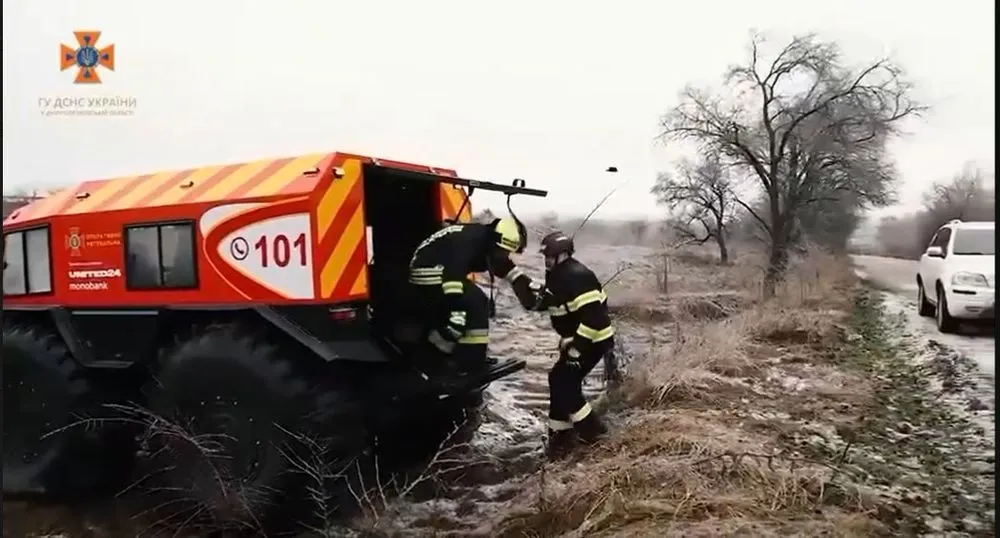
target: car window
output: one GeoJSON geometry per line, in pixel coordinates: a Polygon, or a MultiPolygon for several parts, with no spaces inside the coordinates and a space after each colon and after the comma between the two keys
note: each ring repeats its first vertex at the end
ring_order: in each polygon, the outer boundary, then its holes
{"type": "Polygon", "coordinates": [[[934,234],[930,240],[927,245],[928,248],[932,246],[936,246],[937,242],[937,238],[940,232],[941,231],[939,231],[934,233],[934,234]]]}
{"type": "Polygon", "coordinates": [[[197,281],[195,273],[193,235],[192,225],[188,224],[180,225],[165,225],[160,228],[161,239],[163,278],[163,287],[188,287],[195,286],[197,281]]]}
{"type": "Polygon", "coordinates": [[[189,223],[177,223],[175,224],[155,224],[129,227],[126,231],[127,274],[126,279],[127,285],[133,289],[174,288],[188,288],[197,286],[193,225],[189,223]]]}
{"type": "Polygon", "coordinates": [[[38,228],[19,232],[9,233],[4,238],[4,295],[16,295],[42,293],[50,293],[52,289],[49,236],[49,228],[38,228]]]}
{"type": "Polygon", "coordinates": [[[951,228],[942,228],[938,233],[935,239],[934,246],[941,247],[947,254],[947,248],[951,234],[951,228]]]}
{"type": "Polygon", "coordinates": [[[4,238],[4,256],[3,289],[5,295],[19,295],[26,293],[26,283],[24,267],[24,246],[22,233],[9,233],[4,238]]]}
{"type": "Polygon", "coordinates": [[[157,228],[154,226],[129,228],[126,233],[126,246],[127,258],[126,262],[127,282],[130,287],[143,288],[158,287],[162,285],[159,265],[157,228]]]}
{"type": "Polygon", "coordinates": [[[29,293],[46,293],[52,291],[50,254],[49,243],[49,232],[47,228],[25,231],[25,260],[27,260],[28,274],[27,288],[29,293]]]}
{"type": "Polygon", "coordinates": [[[995,255],[995,237],[993,229],[961,229],[956,231],[954,241],[952,246],[954,255],[995,255]]]}

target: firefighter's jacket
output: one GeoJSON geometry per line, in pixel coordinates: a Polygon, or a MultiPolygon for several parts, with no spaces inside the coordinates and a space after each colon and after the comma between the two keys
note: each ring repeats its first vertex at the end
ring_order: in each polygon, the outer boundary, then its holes
{"type": "Polygon", "coordinates": [[[488,225],[476,223],[449,225],[431,235],[418,246],[410,262],[409,279],[410,283],[423,286],[439,286],[443,294],[449,298],[460,298],[463,292],[463,283],[470,273],[484,272],[488,271],[503,279],[514,265],[507,257],[491,259],[495,244],[496,232],[488,225]]]}
{"type": "Polygon", "coordinates": [[[547,271],[544,286],[540,286],[516,267],[511,268],[506,278],[510,281],[519,301],[526,309],[549,313],[552,325],[561,338],[561,348],[568,344],[579,353],[587,353],[611,339],[614,333],[607,305],[607,297],[597,276],[586,266],[573,258],[569,258],[547,271]]]}

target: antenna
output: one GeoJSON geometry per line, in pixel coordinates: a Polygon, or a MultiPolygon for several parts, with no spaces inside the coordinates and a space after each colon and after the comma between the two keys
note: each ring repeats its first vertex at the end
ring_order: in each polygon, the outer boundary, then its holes
{"type": "MultiPolygon", "coordinates": [[[[619,188],[629,181],[626,178],[626,180],[614,187],[599,201],[583,220],[577,229],[570,238],[574,238],[589,220],[596,212],[617,190],[619,188]]],[[[618,170],[617,166],[610,166],[604,171],[607,173],[617,174],[618,170]]]]}

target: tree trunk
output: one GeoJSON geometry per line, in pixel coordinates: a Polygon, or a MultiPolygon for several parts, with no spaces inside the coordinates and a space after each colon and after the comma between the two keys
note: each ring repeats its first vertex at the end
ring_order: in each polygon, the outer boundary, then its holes
{"type": "Polygon", "coordinates": [[[775,296],[778,284],[784,279],[788,260],[788,247],[790,242],[789,231],[790,220],[787,214],[782,214],[778,206],[777,195],[771,195],[771,212],[770,249],[768,263],[764,279],[763,294],[765,299],[771,298],[775,296]]]}
{"type": "Polygon", "coordinates": [[[775,297],[778,284],[783,281],[787,267],[788,258],[787,245],[784,240],[780,240],[776,241],[772,240],[767,268],[765,273],[763,294],[765,299],[775,297]]]}
{"type": "Polygon", "coordinates": [[[767,270],[764,275],[764,298],[769,299],[777,293],[779,283],[785,279],[785,271],[788,267],[788,247],[791,242],[788,236],[788,222],[783,216],[771,221],[776,224],[771,228],[770,254],[767,260],[767,270]]]}
{"type": "Polygon", "coordinates": [[[716,233],[715,236],[716,242],[719,250],[720,260],[721,265],[729,265],[729,253],[727,244],[724,232],[720,232],[716,233]]]}

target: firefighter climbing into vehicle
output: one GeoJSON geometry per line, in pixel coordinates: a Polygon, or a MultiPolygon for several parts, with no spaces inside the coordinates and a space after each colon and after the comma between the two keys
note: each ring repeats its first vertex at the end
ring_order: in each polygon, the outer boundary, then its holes
{"type": "Polygon", "coordinates": [[[503,279],[515,266],[509,255],[524,251],[526,236],[524,225],[514,217],[503,217],[488,223],[455,223],[438,230],[417,246],[410,263],[409,280],[412,290],[411,309],[423,322],[424,353],[417,354],[424,360],[417,367],[432,380],[444,380],[480,369],[487,364],[487,349],[489,341],[489,320],[492,314],[493,300],[469,277],[470,273],[486,272],[503,279]]]}
{"type": "Polygon", "coordinates": [[[584,379],[614,346],[614,331],[607,306],[607,297],[600,281],[590,269],[574,257],[575,248],[573,239],[560,231],[553,231],[542,238],[540,250],[545,260],[546,273],[544,285],[539,285],[517,267],[510,267],[504,278],[510,282],[521,305],[529,310],[549,313],[552,325],[559,336],[559,356],[548,375],[550,392],[548,442],[547,450],[550,458],[557,459],[563,457],[580,441],[592,445],[606,433],[606,429],[584,396],[582,388],[584,379]]]}

